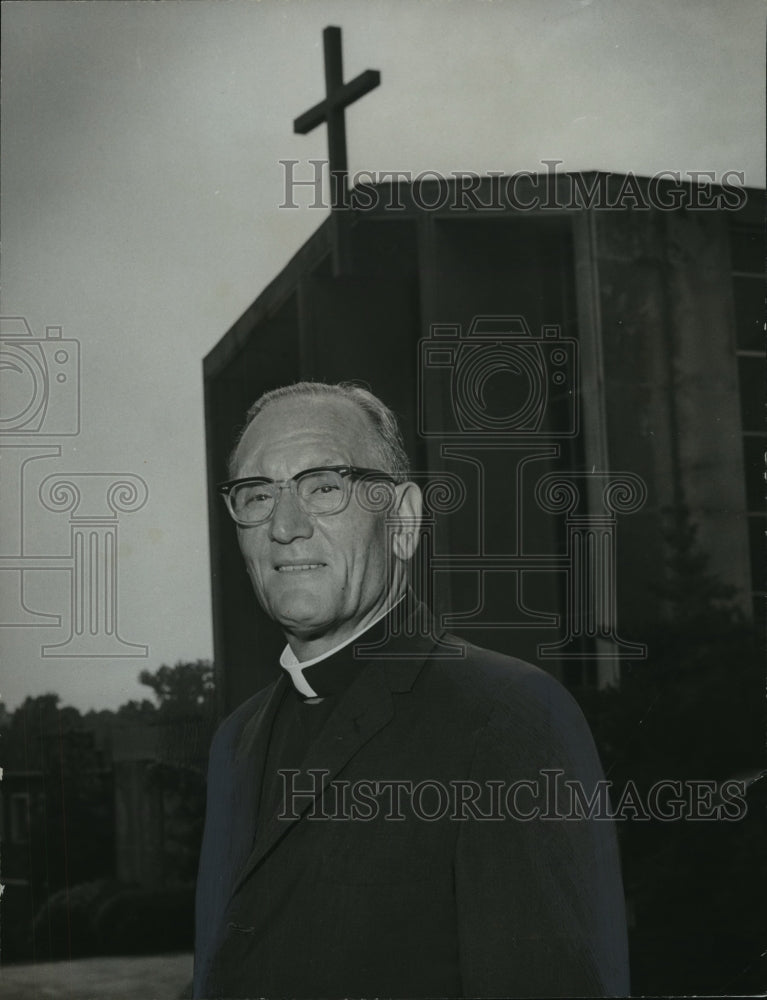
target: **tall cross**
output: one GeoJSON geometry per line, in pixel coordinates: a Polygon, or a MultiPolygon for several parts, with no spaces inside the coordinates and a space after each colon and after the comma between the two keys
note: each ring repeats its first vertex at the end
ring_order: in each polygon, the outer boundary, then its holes
{"type": "Polygon", "coordinates": [[[306,134],[322,123],[327,122],[330,184],[331,188],[331,224],[333,228],[333,259],[334,273],[338,275],[350,270],[351,262],[348,219],[343,210],[348,203],[348,174],[345,121],[344,111],[348,106],[375,88],[380,84],[380,73],[375,70],[367,70],[348,83],[343,82],[341,28],[329,26],[323,32],[326,93],[325,99],[294,119],[294,133],[306,134]]]}

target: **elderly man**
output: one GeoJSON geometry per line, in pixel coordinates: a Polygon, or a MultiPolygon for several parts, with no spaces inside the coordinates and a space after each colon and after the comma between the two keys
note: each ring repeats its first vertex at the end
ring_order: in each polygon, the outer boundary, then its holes
{"type": "Polygon", "coordinates": [[[582,802],[592,797],[602,774],[588,728],[572,698],[553,678],[533,666],[441,634],[407,588],[407,565],[417,545],[421,495],[411,481],[395,417],[376,397],[356,386],[300,383],[267,393],[254,405],[231,460],[232,480],[222,486],[257,599],[286,635],[281,677],[238,708],[219,728],[211,750],[207,811],[197,895],[195,997],[349,997],[574,996],[626,995],[628,988],[624,906],[613,823],[556,799],[563,787],[578,786],[582,802]]]}

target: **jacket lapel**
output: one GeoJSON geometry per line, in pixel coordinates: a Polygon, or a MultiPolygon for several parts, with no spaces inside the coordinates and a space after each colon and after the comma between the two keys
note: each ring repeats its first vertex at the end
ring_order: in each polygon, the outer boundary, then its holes
{"type": "MultiPolygon", "coordinates": [[[[284,838],[359,750],[383,728],[390,723],[394,715],[392,691],[406,691],[411,688],[426,658],[435,645],[435,636],[410,637],[403,645],[399,640],[389,647],[384,662],[369,662],[360,668],[360,675],[350,687],[307,752],[300,769],[304,776],[309,769],[322,773],[320,782],[318,775],[316,794],[299,794],[291,817],[280,819],[276,813],[262,827],[234,886],[234,893],[280,840],[284,838]]],[[[253,741],[250,751],[262,761],[267,750],[271,724],[259,726],[258,739],[253,741]]]]}
{"type": "Polygon", "coordinates": [[[234,886],[234,893],[278,842],[287,834],[355,754],[393,718],[393,708],[391,694],[382,671],[376,666],[370,665],[354,683],[329,719],[316,741],[309,749],[300,769],[304,776],[309,769],[324,772],[316,794],[297,795],[293,815],[289,818],[281,818],[277,812],[260,828],[253,847],[234,886]]]}
{"type": "Polygon", "coordinates": [[[256,828],[263,783],[263,770],[273,722],[278,708],[290,684],[288,677],[282,674],[261,706],[246,723],[235,751],[232,784],[234,799],[230,814],[237,817],[230,843],[231,875],[233,885],[237,883],[242,866],[246,861],[253,847],[254,832],[256,828]]]}

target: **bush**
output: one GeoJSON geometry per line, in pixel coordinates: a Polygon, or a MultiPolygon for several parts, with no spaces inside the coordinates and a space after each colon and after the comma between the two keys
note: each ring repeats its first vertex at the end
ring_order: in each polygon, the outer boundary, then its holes
{"type": "Polygon", "coordinates": [[[112,880],[100,880],[80,884],[52,894],[39,910],[33,922],[36,960],[51,960],[102,955],[146,954],[192,950],[194,935],[194,884],[161,889],[146,889],[112,880]]]}
{"type": "Polygon", "coordinates": [[[158,890],[127,888],[105,900],[93,915],[93,924],[101,954],[144,954],[192,950],[194,941],[194,885],[182,886],[158,890]]]}
{"type": "Polygon", "coordinates": [[[59,890],[49,896],[36,915],[32,925],[32,937],[35,944],[34,953],[38,960],[51,960],[99,954],[97,937],[94,930],[93,919],[94,912],[111,896],[126,889],[125,885],[114,880],[100,879],[59,890]]]}

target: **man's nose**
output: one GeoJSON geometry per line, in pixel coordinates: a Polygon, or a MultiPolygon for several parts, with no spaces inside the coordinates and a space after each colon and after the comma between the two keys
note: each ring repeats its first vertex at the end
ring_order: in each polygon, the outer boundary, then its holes
{"type": "Polygon", "coordinates": [[[283,487],[275,500],[275,505],[270,522],[270,537],[275,541],[286,544],[297,538],[309,538],[313,532],[313,525],[311,519],[299,506],[298,499],[294,492],[288,488],[283,487]]]}

